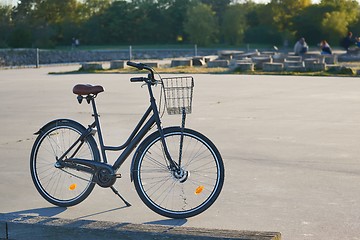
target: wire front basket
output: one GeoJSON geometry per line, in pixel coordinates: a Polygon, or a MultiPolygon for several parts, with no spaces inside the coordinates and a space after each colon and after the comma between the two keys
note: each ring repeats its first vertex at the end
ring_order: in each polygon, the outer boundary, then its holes
{"type": "Polygon", "coordinates": [[[187,113],[185,114],[191,113],[192,109],[192,99],[193,93],[194,81],[192,77],[172,77],[170,78],[162,78],[163,87],[164,91],[166,108],[169,115],[180,114],[187,113]]]}

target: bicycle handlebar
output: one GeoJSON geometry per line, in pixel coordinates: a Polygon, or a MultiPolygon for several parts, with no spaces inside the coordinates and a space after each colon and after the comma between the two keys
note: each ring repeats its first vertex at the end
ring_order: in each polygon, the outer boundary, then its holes
{"type": "Polygon", "coordinates": [[[150,73],[148,78],[140,77],[135,77],[130,79],[131,82],[145,82],[149,83],[153,85],[156,84],[157,80],[156,82],[154,75],[154,72],[152,68],[142,63],[137,63],[129,61],[127,63],[128,66],[134,67],[140,70],[142,70],[144,69],[149,71],[150,73]]]}
{"type": "Polygon", "coordinates": [[[146,66],[145,64],[141,63],[137,63],[129,61],[128,60],[127,65],[130,66],[134,67],[140,70],[143,70],[146,66]]]}
{"type": "Polygon", "coordinates": [[[143,82],[148,80],[148,78],[142,77],[134,77],[129,79],[131,80],[129,81],[134,82],[143,82]]]}

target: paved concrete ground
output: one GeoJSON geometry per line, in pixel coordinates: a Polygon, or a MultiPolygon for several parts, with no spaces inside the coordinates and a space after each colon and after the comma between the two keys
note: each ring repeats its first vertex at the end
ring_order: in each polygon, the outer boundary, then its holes
{"type": "MultiPolygon", "coordinates": [[[[47,75],[49,71],[75,70],[77,66],[49,68],[9,70],[0,70],[0,130],[0,212],[5,213],[84,220],[95,220],[137,224],[139,223],[238,230],[279,231],[285,240],[360,239],[360,78],[226,75],[195,75],[195,92],[193,114],[189,115],[187,125],[204,133],[216,143],[224,158],[226,170],[226,180],[223,191],[216,203],[208,210],[199,216],[184,220],[168,220],[152,212],[140,201],[129,178],[129,162],[125,163],[121,170],[123,177],[114,184],[133,206],[127,209],[109,189],[96,188],[86,201],[68,209],[54,207],[41,198],[32,184],[29,169],[29,155],[34,138],[32,134],[42,125],[51,119],[64,117],[78,120],[84,124],[91,123],[90,108],[87,104],[79,105],[71,91],[75,83],[95,83],[104,85],[105,93],[100,94],[97,100],[107,144],[119,144],[123,142],[147,106],[148,98],[139,84],[129,83],[127,74],[47,75]]],[[[179,122],[178,118],[164,116],[164,125],[179,122]]]]}

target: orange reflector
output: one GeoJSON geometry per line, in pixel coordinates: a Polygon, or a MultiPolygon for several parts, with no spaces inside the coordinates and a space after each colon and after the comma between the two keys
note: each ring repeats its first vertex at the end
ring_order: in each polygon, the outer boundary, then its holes
{"type": "Polygon", "coordinates": [[[69,186],[69,190],[75,190],[76,186],[76,184],[72,184],[69,186]]]}
{"type": "Polygon", "coordinates": [[[195,191],[196,196],[197,195],[201,193],[204,189],[204,186],[200,185],[202,186],[197,187],[195,191]]]}

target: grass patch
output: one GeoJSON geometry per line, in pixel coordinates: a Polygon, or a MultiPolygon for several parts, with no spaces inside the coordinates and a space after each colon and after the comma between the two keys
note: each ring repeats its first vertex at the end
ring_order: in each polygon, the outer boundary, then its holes
{"type": "MultiPolygon", "coordinates": [[[[167,67],[163,68],[154,68],[155,72],[161,74],[231,74],[232,72],[227,68],[217,68],[195,67],[177,67],[169,68],[171,67],[167,67]]],[[[92,73],[113,74],[120,73],[118,74],[124,73],[135,74],[142,73],[146,73],[146,71],[142,70],[138,70],[134,68],[128,67],[127,67],[123,69],[115,69],[93,70],[83,70],[81,69],[73,71],[63,72],[51,72],[48,74],[81,74],[92,73]]]]}
{"type": "MultiPolygon", "coordinates": [[[[350,63],[342,63],[338,65],[344,66],[339,70],[335,70],[330,67],[328,71],[308,72],[290,72],[286,71],[280,72],[265,72],[260,70],[250,71],[233,71],[228,68],[189,67],[188,66],[172,67],[166,66],[164,67],[154,68],[155,72],[161,74],[228,74],[251,75],[274,75],[297,76],[319,76],[328,77],[332,76],[343,77],[360,77],[360,76],[355,73],[360,69],[360,63],[350,63]]],[[[90,73],[113,74],[133,74],[146,73],[146,71],[141,71],[131,67],[127,67],[123,69],[115,69],[93,70],[82,70],[81,68],[78,70],[66,72],[52,72],[48,74],[85,74],[90,73]]]]}
{"type": "MultiPolygon", "coordinates": [[[[76,50],[129,50],[130,45],[134,51],[146,49],[147,50],[168,49],[194,49],[196,44],[145,44],[131,45],[131,44],[127,45],[87,45],[83,44],[76,48],[76,50]]],[[[206,47],[197,46],[198,50],[206,49],[210,49],[221,50],[221,49],[228,50],[239,50],[258,49],[262,49],[264,50],[269,49],[273,49],[273,45],[263,44],[241,44],[236,46],[224,44],[213,44],[206,47]]],[[[64,45],[62,46],[57,46],[54,50],[72,50],[71,45],[64,45]]]]}

